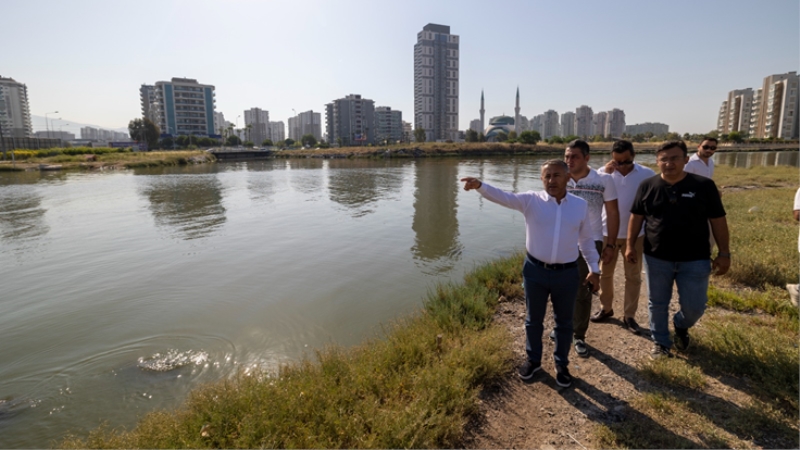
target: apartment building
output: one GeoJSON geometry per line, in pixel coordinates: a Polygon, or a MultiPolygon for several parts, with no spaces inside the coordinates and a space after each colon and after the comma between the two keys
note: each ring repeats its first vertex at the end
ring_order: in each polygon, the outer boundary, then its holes
{"type": "Polygon", "coordinates": [[[800,92],[799,88],[800,78],[795,71],[784,74],[771,75],[764,78],[759,99],[758,114],[756,118],[753,137],[760,138],[773,138],[794,139],[800,136],[798,124],[798,104],[800,104],[800,92]]]}
{"type": "Polygon", "coordinates": [[[722,134],[726,134],[734,131],[738,132],[749,133],[750,122],[752,111],[754,92],[750,87],[746,89],[734,90],[729,92],[727,100],[722,103],[718,120],[718,124],[717,131],[722,134]]]}
{"type": "Polygon", "coordinates": [[[606,121],[603,136],[606,137],[611,137],[620,138],[625,131],[625,114],[623,110],[615,108],[606,113],[607,120],[606,121]]]}
{"type": "Polygon", "coordinates": [[[604,111],[603,112],[599,112],[593,115],[591,131],[591,136],[600,135],[605,137],[605,132],[606,126],[608,119],[608,113],[604,111]]]}
{"type": "Polygon", "coordinates": [[[391,143],[396,143],[403,140],[402,112],[398,110],[393,110],[387,106],[375,107],[375,118],[374,120],[376,129],[375,136],[378,143],[387,141],[391,143]]]}
{"type": "Polygon", "coordinates": [[[585,105],[576,108],[575,117],[575,134],[582,138],[588,138],[593,136],[593,132],[592,125],[594,116],[592,108],[585,105]]]}
{"type": "Polygon", "coordinates": [[[254,145],[259,146],[266,140],[270,138],[269,127],[269,112],[260,108],[255,107],[244,111],[244,121],[247,140],[251,141],[254,145]]]}
{"type": "Polygon", "coordinates": [[[542,139],[549,139],[554,136],[559,136],[559,117],[558,113],[554,110],[547,110],[543,115],[543,122],[541,126],[542,130],[541,135],[542,139]]]}
{"type": "Polygon", "coordinates": [[[155,122],[159,127],[162,133],[176,136],[180,135],[217,136],[214,123],[215,101],[215,89],[213,85],[206,85],[198,83],[196,79],[182,78],[172,78],[171,81],[160,81],[151,86],[146,84],[140,88],[143,116],[156,118],[155,122]]]}
{"type": "Polygon", "coordinates": [[[564,137],[576,135],[575,126],[575,121],[576,113],[569,111],[562,114],[560,118],[560,136],[564,137]]]}
{"type": "Polygon", "coordinates": [[[632,136],[639,134],[653,133],[651,134],[655,135],[663,135],[669,133],[669,127],[667,124],[659,123],[653,123],[648,122],[640,124],[625,125],[625,133],[632,136]]]}
{"type": "Polygon", "coordinates": [[[479,119],[475,119],[470,121],[470,125],[469,128],[470,129],[478,133],[482,133],[483,131],[481,128],[481,120],[479,119]]]}
{"type": "Polygon", "coordinates": [[[375,142],[375,109],[373,100],[365,99],[359,94],[351,94],[343,98],[335,100],[326,105],[326,129],[332,144],[338,144],[343,146],[364,145],[375,142]]]}
{"type": "Polygon", "coordinates": [[[427,24],[417,35],[417,42],[414,47],[414,127],[425,129],[427,141],[457,140],[459,120],[459,36],[450,34],[450,26],[432,24],[427,24]]]}
{"type": "Polygon", "coordinates": [[[5,138],[23,138],[30,137],[33,132],[29,106],[27,88],[25,84],[17,82],[12,78],[5,78],[0,75],[0,130],[5,138]]]}
{"type": "Polygon", "coordinates": [[[286,137],[285,130],[285,124],[281,121],[274,122],[269,122],[269,138],[276,144],[281,141],[285,141],[286,137]]]}
{"type": "Polygon", "coordinates": [[[297,116],[288,118],[289,138],[297,141],[301,140],[302,136],[309,134],[313,135],[318,141],[322,139],[321,122],[321,113],[316,113],[311,110],[299,113],[297,116]]]}

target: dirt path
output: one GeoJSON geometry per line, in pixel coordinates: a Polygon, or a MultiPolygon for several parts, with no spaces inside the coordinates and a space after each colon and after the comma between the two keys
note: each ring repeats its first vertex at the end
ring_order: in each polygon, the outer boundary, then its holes
{"type": "MultiPolygon", "coordinates": [[[[545,320],[545,335],[543,339],[543,373],[537,374],[532,383],[524,383],[517,377],[516,370],[500,383],[483,393],[481,409],[478,419],[468,425],[468,436],[464,445],[471,448],[591,448],[590,437],[595,425],[617,422],[641,413],[630,407],[629,402],[643,391],[651,391],[654,387],[637,373],[636,368],[640,363],[649,359],[650,346],[646,290],[643,282],[636,319],[642,328],[642,334],[637,336],[623,328],[621,321],[624,274],[619,260],[615,276],[614,318],[600,324],[590,323],[586,339],[591,352],[587,359],[578,357],[572,348],[570,354],[570,371],[574,378],[573,386],[564,390],[555,384],[555,369],[552,354],[554,345],[546,336],[554,326],[551,307],[545,320]]],[[[513,334],[516,362],[519,366],[526,360],[524,326],[525,307],[523,298],[515,298],[500,304],[495,319],[509,328],[513,334]]],[[[723,398],[738,405],[746,402],[746,396],[718,380],[709,377],[709,384],[703,391],[710,397],[723,398]]],[[[652,427],[664,428],[650,419],[652,427]]],[[[600,299],[594,297],[593,311],[600,299]]]]}

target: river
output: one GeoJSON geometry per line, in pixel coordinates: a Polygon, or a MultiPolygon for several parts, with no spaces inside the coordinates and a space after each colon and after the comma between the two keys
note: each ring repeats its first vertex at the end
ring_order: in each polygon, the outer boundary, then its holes
{"type": "MultiPolygon", "coordinates": [[[[419,309],[428,290],[438,282],[460,281],[464,273],[479,263],[523,249],[525,236],[522,215],[482,200],[476,192],[463,192],[457,179],[473,175],[501,188],[522,191],[539,188],[540,157],[497,157],[482,159],[327,160],[315,159],[277,160],[98,173],[0,172],[0,317],[0,448],[50,447],[69,431],[82,435],[104,422],[113,427],[133,427],[138,417],[154,409],[177,407],[195,385],[255,369],[273,370],[281,364],[313,355],[313,350],[332,343],[348,346],[380,334],[381,325],[419,309]]],[[[771,159],[797,166],[797,152],[771,159]]],[[[652,163],[654,155],[641,155],[638,160],[652,163]]],[[[736,158],[723,163],[738,165],[736,158]]]]}

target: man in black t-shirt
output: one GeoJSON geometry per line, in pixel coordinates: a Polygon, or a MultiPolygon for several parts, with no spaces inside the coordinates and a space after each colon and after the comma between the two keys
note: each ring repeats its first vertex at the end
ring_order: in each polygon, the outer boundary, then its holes
{"type": "Polygon", "coordinates": [[[628,248],[626,260],[636,263],[636,255],[633,249],[640,228],[645,222],[644,256],[647,266],[649,297],[650,326],[654,342],[651,357],[672,356],[668,322],[668,317],[673,285],[677,283],[680,309],[673,317],[677,349],[684,350],[689,346],[688,329],[698,321],[705,311],[709,276],[713,268],[720,276],[730,268],[729,236],[725,213],[717,187],[711,179],[685,172],[684,167],[688,160],[686,144],[682,141],[669,141],[661,145],[655,154],[661,174],[641,182],[632,207],[628,228],[628,248]],[[719,249],[717,257],[712,262],[709,240],[709,222],[719,249]]]}

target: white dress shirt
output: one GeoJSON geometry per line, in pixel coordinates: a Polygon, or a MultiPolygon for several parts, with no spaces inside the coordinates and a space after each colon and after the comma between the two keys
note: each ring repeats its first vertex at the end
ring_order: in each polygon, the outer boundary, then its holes
{"type": "MultiPolygon", "coordinates": [[[[644,166],[634,163],[632,171],[623,176],[620,172],[616,170],[610,175],[615,184],[619,210],[619,230],[617,238],[627,238],[628,223],[631,213],[630,211],[641,181],[656,175],[654,171],[644,166]]],[[[607,224],[607,215],[604,207],[602,216],[603,230],[603,235],[608,237],[607,224]]],[[[644,224],[640,231],[639,236],[644,235],[644,224]]]]}
{"type": "MultiPolygon", "coordinates": [[[[797,190],[795,197],[793,210],[800,210],[800,189],[797,190]]],[[[800,239],[799,237],[798,244],[798,249],[800,252],[800,239]]]]}
{"type": "Polygon", "coordinates": [[[709,158],[707,165],[695,152],[690,158],[688,162],[684,167],[684,171],[709,178],[713,178],[714,166],[713,158],[709,158]]]}
{"type": "Polygon", "coordinates": [[[478,190],[483,197],[497,204],[522,212],[526,223],[526,249],[529,254],[540,261],[550,264],[562,264],[577,261],[579,254],[579,247],[592,273],[600,273],[598,265],[599,258],[591,231],[587,211],[587,201],[568,193],[559,203],[545,191],[530,191],[523,193],[512,193],[503,191],[484,182],[478,190]]]}
{"type": "Polygon", "coordinates": [[[588,205],[588,216],[592,238],[596,241],[603,241],[603,222],[602,218],[605,202],[617,199],[616,187],[611,177],[607,174],[601,173],[596,170],[589,168],[589,173],[584,177],[576,181],[570,179],[567,186],[568,192],[587,201],[588,205]]]}

